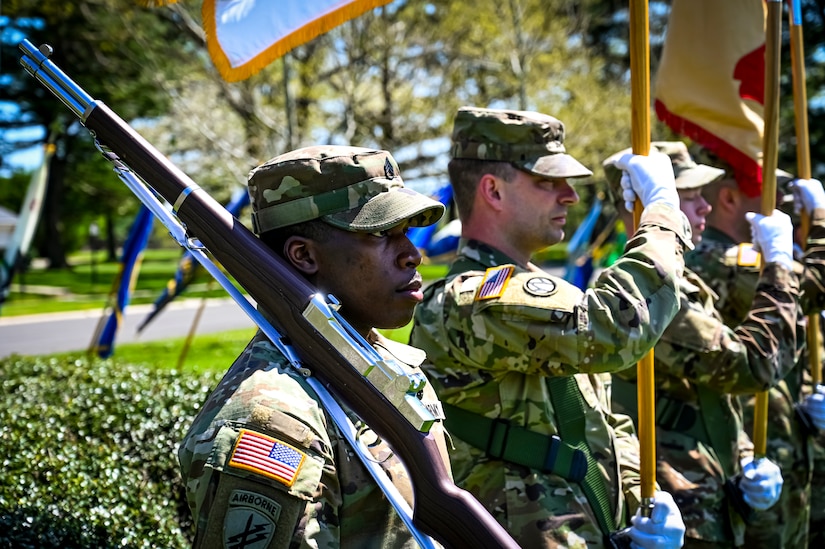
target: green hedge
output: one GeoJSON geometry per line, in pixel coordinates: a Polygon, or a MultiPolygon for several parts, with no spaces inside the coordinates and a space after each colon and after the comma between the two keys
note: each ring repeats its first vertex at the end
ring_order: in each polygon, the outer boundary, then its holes
{"type": "Polygon", "coordinates": [[[100,360],[94,361],[78,358],[60,360],[13,356],[0,361],[0,460],[0,548],[75,548],[190,547],[192,523],[179,477],[176,448],[210,389],[218,382],[220,373],[186,374],[100,360]]]}

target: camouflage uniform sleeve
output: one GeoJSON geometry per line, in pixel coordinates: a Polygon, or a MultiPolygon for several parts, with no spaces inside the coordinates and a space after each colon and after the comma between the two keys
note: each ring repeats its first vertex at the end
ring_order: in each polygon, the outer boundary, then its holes
{"type": "Polygon", "coordinates": [[[766,390],[783,379],[794,365],[804,342],[804,319],[798,304],[798,280],[795,274],[777,264],[769,264],[762,271],[750,311],[744,321],[734,329],[727,327],[714,309],[713,299],[700,279],[689,273],[682,292],[682,304],[679,312],[655,348],[656,369],[675,378],[685,379],[720,393],[741,394],[766,390]]]}
{"type": "Polygon", "coordinates": [[[673,220],[676,216],[670,207],[646,209],[640,229],[628,245],[628,250],[622,258],[600,276],[595,288],[584,293],[572,284],[541,272],[519,271],[508,280],[501,294],[489,299],[483,298],[484,274],[480,272],[463,273],[447,281],[443,297],[425,300],[425,304],[417,309],[412,344],[425,350],[433,363],[457,362],[496,374],[513,370],[528,375],[565,375],[616,371],[634,364],[653,346],[678,310],[678,280],[683,270],[683,248],[673,220]]]}
{"type": "Polygon", "coordinates": [[[186,486],[188,502],[196,524],[194,548],[254,545],[269,548],[285,548],[302,539],[324,546],[337,547],[339,534],[337,513],[340,503],[340,490],[332,441],[327,432],[326,416],[300,383],[280,369],[282,365],[257,336],[238,359],[205,404],[179,449],[182,477],[186,486]]]}
{"type": "Polygon", "coordinates": [[[607,421],[615,435],[614,443],[616,447],[621,483],[625,499],[627,519],[635,513],[641,502],[640,471],[640,449],[633,422],[629,416],[609,411],[606,414],[607,421]]]}
{"type": "Polygon", "coordinates": [[[707,245],[703,242],[696,250],[688,255],[686,263],[716,294],[715,308],[720,314],[724,323],[729,326],[737,326],[746,318],[753,304],[754,291],[757,286],[760,273],[757,253],[752,251],[751,245],[731,246],[707,245]],[[754,257],[743,262],[738,259],[740,254],[754,257]]]}
{"type": "MultiPolygon", "coordinates": [[[[740,430],[739,433],[738,445],[739,451],[739,460],[750,457],[751,459],[754,455],[754,446],[750,437],[744,430],[740,430]]],[[[739,468],[737,465],[737,471],[739,468]]]]}
{"type": "Polygon", "coordinates": [[[816,209],[811,216],[811,221],[803,262],[805,267],[801,280],[801,304],[804,315],[811,314],[825,309],[825,209],[816,209]]]}

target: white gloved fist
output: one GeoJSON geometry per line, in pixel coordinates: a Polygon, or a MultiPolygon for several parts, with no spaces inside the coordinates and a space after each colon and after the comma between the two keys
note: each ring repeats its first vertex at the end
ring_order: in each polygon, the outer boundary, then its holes
{"type": "Polygon", "coordinates": [[[796,179],[790,185],[794,198],[794,210],[797,215],[804,211],[809,213],[818,208],[825,208],[825,190],[819,180],[813,179],[796,179]]]}
{"type": "Polygon", "coordinates": [[[803,402],[803,408],[816,428],[820,430],[825,430],[825,386],[821,385],[817,385],[813,394],[809,395],[803,402]]]}
{"type": "Polygon", "coordinates": [[[630,546],[634,549],[679,549],[684,543],[685,526],[680,512],[671,495],[664,491],[657,491],[654,498],[654,506],[649,517],[643,517],[638,510],[631,520],[632,526],[627,533],[632,541],[630,546]]]}
{"type": "Polygon", "coordinates": [[[793,266],[793,226],[790,218],[787,214],[775,209],[769,217],[753,212],[746,212],[746,219],[750,223],[754,249],[762,253],[766,263],[776,262],[783,265],[791,271],[793,266]]]}
{"type": "Polygon", "coordinates": [[[738,486],[742,492],[744,501],[751,507],[759,511],[767,510],[779,500],[783,483],[782,475],[778,466],[767,458],[762,458],[754,462],[753,458],[749,457],[742,460],[743,472],[738,486]]]}
{"type": "Polygon", "coordinates": [[[637,155],[630,153],[625,154],[615,161],[615,166],[624,172],[621,179],[622,195],[627,210],[633,213],[633,205],[637,197],[645,208],[654,203],[664,203],[679,211],[680,207],[679,195],[676,190],[673,169],[669,156],[660,152],[652,150],[649,156],[637,155]]]}

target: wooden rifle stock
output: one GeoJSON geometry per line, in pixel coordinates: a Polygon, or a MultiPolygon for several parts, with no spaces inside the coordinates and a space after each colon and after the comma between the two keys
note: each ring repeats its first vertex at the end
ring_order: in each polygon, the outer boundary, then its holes
{"type": "Polygon", "coordinates": [[[63,76],[70,91],[81,90],[49,61],[38,59],[33,46],[25,40],[19,47],[34,57],[35,63],[21,61],[30,73],[75,112],[101,145],[112,151],[157,193],[173,206],[180,221],[186,226],[188,235],[198,239],[224,268],[241,284],[260,307],[274,318],[285,332],[302,361],[322,383],[348,404],[373,430],[387,442],[406,467],[412,483],[415,501],[413,520],[415,525],[447,547],[517,548],[518,544],[470,493],[457,487],[450,479],[433,436],[418,430],[393,403],[355,368],[347,356],[347,349],[337,348],[305,318],[304,314],[317,294],[316,289],[203,190],[108,107],[98,101],[76,105],[76,98],[66,98],[52,85],[63,76]],[[50,63],[48,74],[42,77],[34,67],[50,63]]]}

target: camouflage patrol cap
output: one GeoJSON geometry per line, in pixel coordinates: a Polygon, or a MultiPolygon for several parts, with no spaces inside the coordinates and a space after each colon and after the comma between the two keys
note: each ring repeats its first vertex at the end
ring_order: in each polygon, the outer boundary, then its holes
{"type": "MultiPolygon", "coordinates": [[[[702,187],[720,179],[726,174],[725,170],[702,164],[697,164],[690,155],[686,145],[679,141],[667,142],[663,141],[651,142],[652,148],[669,156],[674,172],[676,189],[692,189],[702,187]]],[[[603,167],[610,186],[618,187],[621,177],[621,171],[615,166],[615,162],[624,154],[631,153],[633,149],[629,148],[612,155],[603,162],[603,167]]]]}
{"type": "Polygon", "coordinates": [[[307,147],[280,155],[253,169],[248,176],[248,189],[252,203],[254,231],[259,234],[271,230],[315,219],[319,219],[341,229],[357,232],[369,232],[385,230],[406,221],[412,226],[428,226],[438,221],[445,209],[442,204],[404,186],[397,163],[387,151],[356,147],[328,145],[307,147]]]}
{"type": "Polygon", "coordinates": [[[539,112],[461,107],[456,114],[453,131],[451,157],[457,159],[475,159],[508,162],[523,170],[540,176],[554,178],[578,178],[591,176],[592,172],[571,156],[566,153],[564,145],[564,124],[555,118],[539,112]]]}

